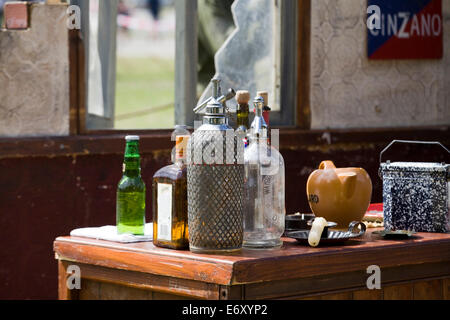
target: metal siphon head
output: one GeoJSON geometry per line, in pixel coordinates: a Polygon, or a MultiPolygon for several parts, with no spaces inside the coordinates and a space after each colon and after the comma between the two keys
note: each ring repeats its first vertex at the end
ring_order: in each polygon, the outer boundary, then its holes
{"type": "Polygon", "coordinates": [[[226,95],[221,95],[220,80],[216,77],[211,80],[212,86],[212,96],[198,105],[194,110],[195,113],[203,113],[203,124],[207,124],[215,126],[219,126],[222,131],[222,125],[228,126],[227,123],[228,123],[226,101],[227,101],[235,97],[236,93],[234,89],[229,89],[226,95]]]}
{"type": "Polygon", "coordinates": [[[253,122],[252,122],[250,131],[253,136],[257,138],[266,138],[267,136],[267,125],[262,115],[262,113],[264,105],[264,98],[260,96],[258,96],[254,98],[255,116],[253,122]]]}
{"type": "Polygon", "coordinates": [[[255,115],[262,116],[262,112],[265,102],[263,97],[261,96],[256,96],[254,100],[255,111],[255,115]]]}

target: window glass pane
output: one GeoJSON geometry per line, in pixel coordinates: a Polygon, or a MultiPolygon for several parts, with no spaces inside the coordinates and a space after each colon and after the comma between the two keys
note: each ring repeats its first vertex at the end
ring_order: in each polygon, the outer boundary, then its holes
{"type": "MultiPolygon", "coordinates": [[[[234,30],[222,46],[217,52],[215,56],[216,75],[222,80],[222,89],[226,90],[231,87],[237,90],[249,90],[251,94],[255,95],[257,91],[269,91],[269,105],[273,111],[279,111],[280,65],[280,1],[266,0],[235,0],[231,8],[235,25],[234,30]]],[[[212,94],[209,85],[200,98],[201,102],[212,94]]],[[[235,102],[228,102],[229,107],[234,107],[235,102]]],[[[221,12],[217,12],[218,17],[221,12]]],[[[199,14],[201,20],[201,12],[199,14]]]]}
{"type": "Polygon", "coordinates": [[[3,18],[3,7],[5,2],[8,2],[5,0],[0,0],[0,27],[2,26],[3,18]]]}
{"type": "Polygon", "coordinates": [[[117,129],[147,129],[170,128],[174,126],[175,74],[175,13],[173,0],[130,0],[126,1],[119,1],[119,7],[117,21],[118,26],[117,35],[117,53],[115,122],[113,126],[117,129]]]}
{"type": "Polygon", "coordinates": [[[105,116],[104,100],[103,95],[102,66],[99,51],[99,35],[98,37],[99,29],[99,0],[90,0],[89,13],[89,58],[88,97],[88,113],[100,116],[105,116]]]}

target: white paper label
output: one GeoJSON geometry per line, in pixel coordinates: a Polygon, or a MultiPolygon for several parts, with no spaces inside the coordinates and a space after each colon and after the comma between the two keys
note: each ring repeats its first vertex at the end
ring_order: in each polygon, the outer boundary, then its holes
{"type": "Polygon", "coordinates": [[[164,183],[158,183],[157,190],[157,227],[157,239],[165,241],[172,241],[172,236],[171,232],[172,226],[172,185],[164,183]]]}

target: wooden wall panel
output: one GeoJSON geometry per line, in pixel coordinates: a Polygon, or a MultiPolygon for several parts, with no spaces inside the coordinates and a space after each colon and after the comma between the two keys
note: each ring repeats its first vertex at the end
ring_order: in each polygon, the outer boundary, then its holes
{"type": "Polygon", "coordinates": [[[170,294],[158,292],[152,292],[152,299],[157,300],[189,300],[193,298],[182,297],[184,296],[178,296],[170,294]]]}
{"type": "Polygon", "coordinates": [[[413,285],[409,283],[408,284],[396,285],[386,287],[383,289],[384,293],[384,300],[409,300],[413,299],[413,285]]]}
{"type": "Polygon", "coordinates": [[[347,291],[323,295],[319,294],[295,298],[298,300],[414,300],[436,300],[449,299],[448,292],[448,283],[450,282],[450,278],[445,279],[434,279],[409,283],[397,284],[384,287],[379,290],[365,290],[347,291]]]}
{"type": "Polygon", "coordinates": [[[295,299],[298,300],[352,300],[352,293],[351,291],[348,291],[344,292],[340,292],[322,295],[317,295],[302,297],[295,299]]]}
{"type": "Polygon", "coordinates": [[[437,279],[435,280],[431,280],[420,282],[414,283],[413,290],[414,300],[439,300],[443,299],[443,279],[437,279]]]}
{"type": "Polygon", "coordinates": [[[320,297],[320,300],[351,300],[352,298],[352,292],[341,292],[343,293],[338,293],[326,295],[320,297]]]}
{"type": "Polygon", "coordinates": [[[100,288],[101,284],[99,282],[86,280],[82,279],[82,288],[80,291],[78,296],[79,300],[100,300],[101,296],[100,292],[100,288]]]}
{"type": "Polygon", "coordinates": [[[443,298],[446,300],[450,300],[450,278],[448,278],[443,280],[443,298]]]}
{"type": "Polygon", "coordinates": [[[82,288],[79,292],[77,299],[82,300],[183,300],[187,299],[192,300],[192,298],[189,298],[172,294],[158,292],[130,287],[127,287],[116,284],[83,279],[82,282],[83,283],[82,288]]]}
{"type": "Polygon", "coordinates": [[[87,280],[82,279],[83,284],[78,297],[81,300],[152,300],[152,292],[150,291],[134,288],[121,286],[114,284],[110,283],[87,280]]]}
{"type": "MultiPolygon", "coordinates": [[[[197,281],[158,275],[145,272],[138,272],[127,270],[123,270],[111,267],[103,267],[99,265],[95,265],[85,264],[77,262],[77,266],[79,266],[83,278],[82,281],[96,281],[108,283],[112,283],[119,286],[126,286],[149,291],[159,292],[181,296],[185,296],[202,299],[219,299],[219,286],[201,281],[197,281]]],[[[236,298],[236,292],[232,291],[229,295],[236,298]]],[[[130,259],[125,259],[129,262],[137,260],[130,259]]],[[[67,261],[63,264],[69,264],[67,261]]],[[[116,253],[115,258],[118,258],[116,253]]],[[[148,261],[143,263],[148,264],[148,261]]]]}
{"type": "Polygon", "coordinates": [[[354,291],[353,294],[353,300],[382,300],[383,298],[383,290],[379,290],[375,289],[373,290],[364,290],[354,291]]]}
{"type": "Polygon", "coordinates": [[[118,285],[110,283],[101,282],[99,285],[99,295],[100,293],[99,299],[104,300],[147,300],[152,299],[152,292],[150,291],[129,287],[125,287],[118,285]]]}

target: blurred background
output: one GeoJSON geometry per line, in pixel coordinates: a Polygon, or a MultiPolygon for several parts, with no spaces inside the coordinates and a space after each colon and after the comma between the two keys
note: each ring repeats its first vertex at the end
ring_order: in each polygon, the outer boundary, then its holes
{"type": "MultiPolygon", "coordinates": [[[[373,185],[372,203],[382,203],[382,182],[378,175],[380,153],[393,139],[438,141],[449,147],[450,143],[450,0],[376,1],[387,8],[394,3],[431,5],[439,27],[436,37],[411,36],[412,44],[395,36],[382,39],[383,45],[370,55],[371,39],[378,43],[366,26],[368,0],[198,0],[194,9],[195,0],[70,0],[89,12],[89,19],[81,20],[81,30],[68,30],[66,22],[67,7],[47,0],[51,5],[30,5],[31,25],[26,30],[0,29],[0,225],[2,229],[0,236],[0,299],[53,299],[57,297],[57,267],[52,246],[54,239],[76,228],[115,224],[116,189],[122,173],[125,134],[141,135],[142,177],[149,187],[154,173],[171,162],[171,133],[175,122],[190,124],[193,107],[213,74],[222,72],[223,88],[250,89],[248,79],[257,83],[259,90],[271,89],[256,82],[265,76],[248,70],[273,73],[271,97],[280,96],[280,111],[272,110],[270,126],[280,129],[280,150],[286,163],[286,213],[310,212],[306,191],[307,179],[323,160],[333,160],[337,167],[363,167],[370,175],[373,185]],[[231,9],[233,3],[236,20],[241,32],[233,33],[236,28],[231,9]],[[230,63],[218,63],[215,71],[215,55],[230,63]],[[269,54],[258,58],[265,46],[269,54]],[[228,38],[227,44],[229,51],[220,49],[228,38]],[[199,50],[188,51],[197,42],[199,50]],[[429,56],[416,57],[421,52],[429,56]]],[[[450,162],[448,155],[433,149],[407,147],[393,149],[386,160],[450,162]]],[[[151,188],[147,187],[147,221],[152,219],[151,188]]],[[[431,10],[422,10],[415,16],[425,20],[431,10]]],[[[6,1],[0,0],[0,9],[6,1]]]]}
{"type": "Polygon", "coordinates": [[[175,64],[175,17],[174,0],[121,0],[119,4],[118,14],[116,84],[116,103],[114,128],[121,129],[171,128],[174,124],[175,64]]]}
{"type": "MultiPolygon", "coordinates": [[[[117,13],[116,54],[116,70],[114,124],[113,129],[163,129],[172,128],[175,123],[175,35],[176,21],[174,0],[119,0],[117,13]]],[[[198,43],[199,47],[198,72],[198,94],[199,96],[215,73],[214,62],[214,55],[229,35],[235,29],[231,12],[231,7],[233,0],[212,1],[206,0],[199,0],[199,6],[202,10],[199,15],[198,43]]],[[[91,24],[98,21],[99,0],[91,0],[89,6],[91,24]]],[[[3,5],[14,0],[0,0],[0,26],[3,21],[3,5]]],[[[46,2],[43,0],[33,0],[27,2],[46,2]]],[[[98,71],[100,67],[96,66],[94,73],[98,71]]],[[[95,79],[95,74],[90,76],[95,79]]]]}

